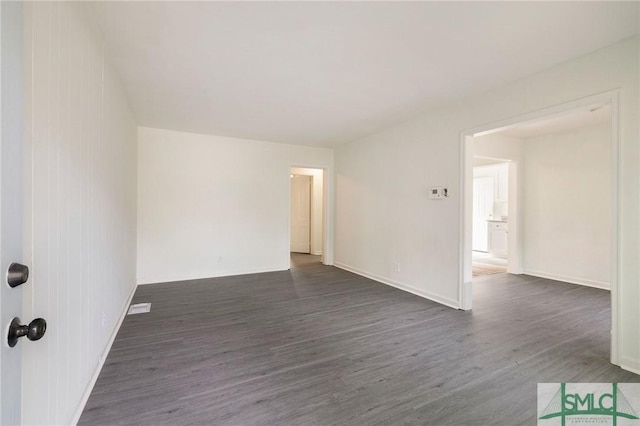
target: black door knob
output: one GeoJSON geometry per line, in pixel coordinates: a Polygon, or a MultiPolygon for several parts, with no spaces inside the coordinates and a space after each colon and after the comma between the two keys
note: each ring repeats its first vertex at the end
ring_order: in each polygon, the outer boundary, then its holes
{"type": "Polygon", "coordinates": [[[27,282],[29,275],[29,270],[28,266],[18,263],[11,263],[7,271],[7,282],[10,287],[14,288],[18,286],[27,282]]]}
{"type": "Polygon", "coordinates": [[[19,338],[25,336],[32,341],[38,340],[43,337],[46,331],[46,322],[44,319],[40,318],[35,319],[27,325],[21,325],[19,317],[15,317],[10,324],[8,335],[8,346],[13,347],[16,345],[19,338]]]}

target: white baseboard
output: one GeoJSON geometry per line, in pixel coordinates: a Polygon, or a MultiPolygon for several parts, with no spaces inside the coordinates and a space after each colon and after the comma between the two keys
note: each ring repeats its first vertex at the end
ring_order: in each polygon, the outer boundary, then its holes
{"type": "Polygon", "coordinates": [[[227,277],[234,276],[256,274],[256,273],[277,272],[287,270],[289,269],[289,265],[282,267],[274,267],[250,269],[240,271],[226,272],[219,274],[213,273],[209,275],[180,276],[166,277],[161,279],[157,278],[153,279],[145,278],[147,279],[138,279],[137,285],[147,285],[171,283],[184,281],[188,281],[204,279],[227,277]]]}
{"type": "Polygon", "coordinates": [[[94,387],[118,332],[123,322],[134,295],[137,288],[136,284],[127,299],[122,312],[112,332],[108,342],[103,352],[99,358],[96,368],[86,388],[82,398],[76,410],[71,423],[73,425],[77,425],[83,411],[94,387]]]}
{"type": "Polygon", "coordinates": [[[634,359],[627,357],[622,356],[624,357],[621,358],[620,367],[623,369],[631,372],[635,374],[640,375],[640,360],[638,359],[634,359]]]}
{"type": "Polygon", "coordinates": [[[324,253],[321,251],[314,251],[310,254],[315,255],[321,255],[324,253]]]}
{"type": "Polygon", "coordinates": [[[597,288],[605,290],[610,290],[610,284],[607,282],[603,282],[573,277],[554,274],[538,271],[525,269],[522,273],[524,274],[538,277],[548,279],[586,286],[591,287],[597,288]]]}
{"type": "Polygon", "coordinates": [[[417,289],[409,285],[374,274],[363,271],[351,266],[338,262],[334,262],[334,266],[365,277],[373,280],[399,289],[438,303],[455,309],[461,309],[458,301],[447,298],[419,289],[417,289]]]}

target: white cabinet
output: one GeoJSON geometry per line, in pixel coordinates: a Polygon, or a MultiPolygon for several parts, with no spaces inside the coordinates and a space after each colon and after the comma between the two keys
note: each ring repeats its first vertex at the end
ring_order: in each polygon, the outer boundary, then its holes
{"type": "Polygon", "coordinates": [[[508,226],[507,222],[501,221],[487,221],[488,233],[488,252],[494,256],[502,258],[507,258],[508,250],[508,226]]]}

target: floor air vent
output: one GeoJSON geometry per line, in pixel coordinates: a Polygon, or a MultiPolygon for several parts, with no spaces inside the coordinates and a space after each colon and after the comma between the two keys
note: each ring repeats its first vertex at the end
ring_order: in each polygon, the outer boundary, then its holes
{"type": "Polygon", "coordinates": [[[131,304],[127,314],[129,315],[134,314],[146,313],[150,312],[151,303],[139,303],[135,304],[131,304]]]}

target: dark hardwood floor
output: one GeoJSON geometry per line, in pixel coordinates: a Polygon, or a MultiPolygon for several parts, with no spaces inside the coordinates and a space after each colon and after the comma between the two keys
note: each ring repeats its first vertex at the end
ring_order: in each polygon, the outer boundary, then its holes
{"type": "Polygon", "coordinates": [[[640,382],[640,377],[609,364],[609,292],[534,277],[496,274],[474,280],[474,311],[458,311],[345,271],[312,261],[318,258],[295,254],[292,271],[139,286],[133,302],[152,302],[151,313],[126,316],[79,424],[220,425],[444,425],[511,425],[536,423],[536,386],[538,382],[640,382]]]}

